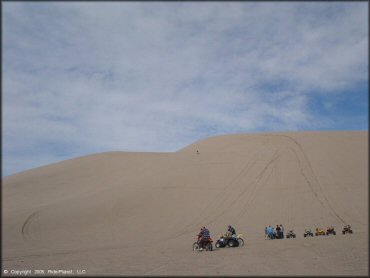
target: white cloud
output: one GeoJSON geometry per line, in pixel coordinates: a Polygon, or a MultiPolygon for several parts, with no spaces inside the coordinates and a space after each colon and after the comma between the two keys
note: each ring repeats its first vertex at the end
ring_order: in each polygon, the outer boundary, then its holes
{"type": "Polygon", "coordinates": [[[64,158],[93,152],[114,150],[153,151],[174,151],[195,140],[220,133],[251,132],[261,130],[291,130],[323,127],[328,120],[313,121],[318,117],[311,113],[308,105],[311,98],[318,94],[337,94],[355,87],[368,79],[368,52],[367,3],[293,3],[211,2],[193,3],[189,2],[151,3],[117,2],[81,3],[8,3],[4,3],[3,38],[3,95],[4,173],[8,174],[64,158]],[[21,164],[19,155],[23,150],[26,163],[21,164]]]}

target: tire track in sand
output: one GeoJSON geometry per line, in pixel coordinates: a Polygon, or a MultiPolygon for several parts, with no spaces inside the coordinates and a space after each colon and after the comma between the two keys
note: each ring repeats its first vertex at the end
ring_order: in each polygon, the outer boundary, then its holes
{"type": "Polygon", "coordinates": [[[346,224],[345,220],[344,220],[334,208],[329,201],[327,197],[323,191],[322,187],[316,175],[313,170],[313,168],[301,144],[295,139],[287,135],[263,135],[269,137],[273,136],[285,138],[289,140],[286,142],[292,142],[294,146],[287,146],[292,150],[296,157],[298,161],[299,167],[302,175],[306,181],[312,193],[322,206],[324,208],[328,208],[331,213],[344,224],[346,224]],[[314,184],[319,190],[315,190],[314,184]],[[301,154],[301,159],[299,154],[301,154]],[[298,150],[295,149],[298,148],[298,150]]]}
{"type": "Polygon", "coordinates": [[[29,227],[34,220],[34,219],[39,213],[39,211],[36,211],[29,215],[28,217],[24,222],[22,226],[21,231],[22,237],[26,240],[28,240],[30,238],[29,231],[29,227]]]}
{"type": "Polygon", "coordinates": [[[258,192],[257,188],[262,190],[270,179],[276,167],[276,165],[281,156],[281,154],[277,154],[277,155],[273,157],[271,161],[265,166],[264,170],[263,170],[255,181],[255,183],[254,190],[247,196],[246,201],[239,213],[236,221],[238,221],[247,214],[248,210],[248,209],[253,202],[256,197],[258,192]],[[265,177],[265,181],[261,184],[261,183],[265,177]]]}
{"type": "MultiPolygon", "coordinates": [[[[220,217],[222,216],[238,203],[242,197],[246,194],[248,194],[248,200],[250,199],[249,197],[253,194],[262,178],[264,177],[266,172],[274,162],[279,156],[278,151],[278,149],[276,149],[272,157],[265,166],[262,170],[257,176],[252,184],[252,185],[244,187],[241,191],[236,197],[231,200],[228,196],[224,196],[222,204],[226,202],[228,202],[227,206],[223,208],[221,212],[210,217],[209,216],[203,221],[207,221],[205,225],[210,225],[220,217]]],[[[253,165],[255,165],[258,160],[258,158],[254,161],[253,165]]],[[[220,207],[222,207],[221,204],[220,207]]]]}
{"type": "MultiPolygon", "coordinates": [[[[214,198],[210,201],[202,212],[205,211],[207,212],[200,214],[200,220],[195,220],[188,224],[184,227],[182,232],[172,238],[176,238],[194,231],[194,226],[204,225],[204,224],[210,217],[208,212],[212,206],[218,203],[218,207],[223,207],[224,203],[228,201],[228,198],[224,196],[229,194],[227,192],[232,190],[241,178],[246,175],[251,168],[258,162],[259,154],[265,149],[260,149],[254,153],[251,158],[245,164],[242,168],[230,181],[214,198]]],[[[266,148],[266,145],[269,145],[269,141],[268,141],[261,146],[266,148]]],[[[221,215],[225,213],[226,209],[221,212],[221,215]]]]}
{"type": "Polygon", "coordinates": [[[272,173],[272,171],[272,170],[275,166],[276,162],[280,156],[279,151],[280,150],[276,149],[272,157],[262,170],[256,177],[254,181],[248,186],[244,187],[244,188],[241,193],[237,198],[234,203],[244,196],[244,194],[247,193],[247,196],[245,197],[246,201],[243,205],[243,207],[240,211],[237,216],[238,219],[247,212],[246,211],[246,210],[254,196],[257,194],[257,189],[265,176],[268,180],[272,173]],[[270,168],[271,170],[270,172],[268,172],[270,168]]]}

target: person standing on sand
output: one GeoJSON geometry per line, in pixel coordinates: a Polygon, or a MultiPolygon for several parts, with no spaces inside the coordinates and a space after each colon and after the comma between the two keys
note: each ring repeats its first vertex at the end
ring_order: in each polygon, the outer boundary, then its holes
{"type": "Polygon", "coordinates": [[[268,232],[267,231],[267,227],[265,227],[265,239],[267,239],[268,232]]]}
{"type": "Polygon", "coordinates": [[[284,228],[282,224],[280,224],[281,231],[282,237],[283,239],[284,237],[284,228]]]}
{"type": "Polygon", "coordinates": [[[274,239],[274,231],[273,226],[272,228],[270,224],[267,229],[268,237],[268,238],[273,239],[274,239]]]}
{"type": "Polygon", "coordinates": [[[281,229],[279,225],[276,225],[276,236],[278,239],[282,238],[281,235],[281,229]]]}

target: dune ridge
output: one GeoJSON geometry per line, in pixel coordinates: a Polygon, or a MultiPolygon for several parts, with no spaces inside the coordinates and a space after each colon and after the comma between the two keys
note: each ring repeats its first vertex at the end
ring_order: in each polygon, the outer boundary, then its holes
{"type": "Polygon", "coordinates": [[[85,269],[89,275],[332,275],[368,275],[368,132],[360,131],[329,132],[295,132],[221,135],[198,141],[172,153],[107,152],[68,160],[5,177],[2,182],[3,206],[3,269],[85,269]],[[193,254],[191,246],[201,226],[208,226],[214,239],[225,229],[231,223],[246,240],[246,247],[193,254]],[[286,230],[293,229],[297,234],[296,240],[269,241],[264,239],[264,226],[283,224],[286,230]],[[302,238],[304,229],[333,225],[339,234],[331,237],[302,238]],[[351,224],[355,234],[342,236],[340,232],[344,224],[351,224]],[[271,251],[278,252],[279,256],[269,256],[271,251]]]}

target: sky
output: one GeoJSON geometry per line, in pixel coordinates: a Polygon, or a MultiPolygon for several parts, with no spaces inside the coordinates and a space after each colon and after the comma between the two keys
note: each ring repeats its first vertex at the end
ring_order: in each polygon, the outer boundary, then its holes
{"type": "Polygon", "coordinates": [[[6,176],[33,168],[85,155],[109,151],[152,152],[174,152],[198,140],[221,134],[321,130],[368,130],[368,39],[368,2],[128,2],[2,2],[2,175],[6,176]]]}

